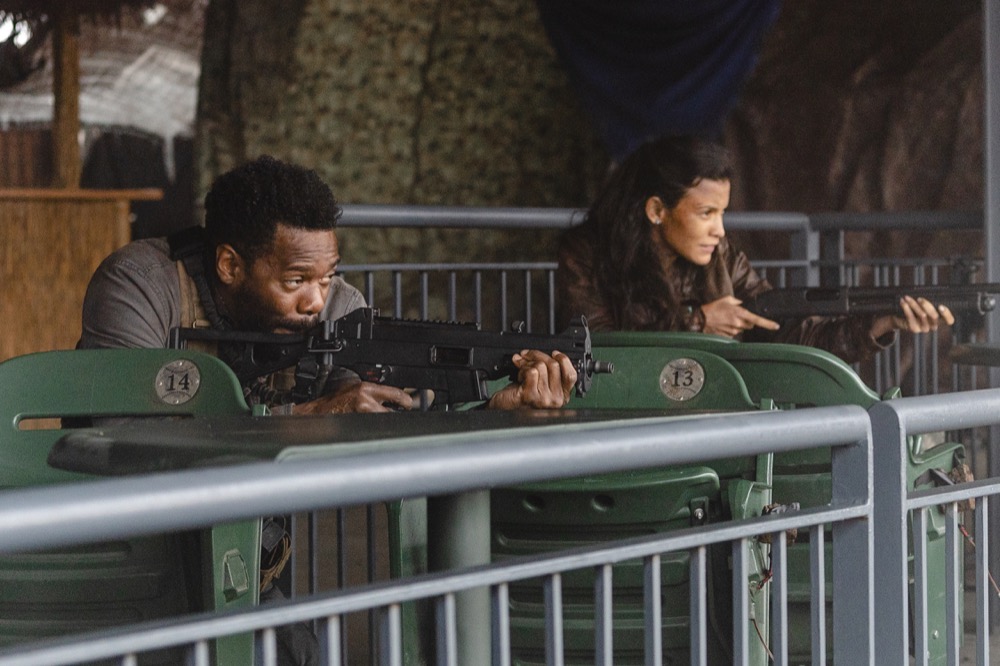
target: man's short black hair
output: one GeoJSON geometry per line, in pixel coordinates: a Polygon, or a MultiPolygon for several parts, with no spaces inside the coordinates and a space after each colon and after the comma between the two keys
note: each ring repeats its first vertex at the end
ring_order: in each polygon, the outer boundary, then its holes
{"type": "Polygon", "coordinates": [[[309,230],[331,230],[335,228],[342,211],[330,189],[313,170],[280,161],[268,155],[263,155],[218,177],[205,198],[205,231],[211,250],[223,243],[232,245],[243,258],[251,263],[269,248],[273,241],[278,223],[309,230]]]}

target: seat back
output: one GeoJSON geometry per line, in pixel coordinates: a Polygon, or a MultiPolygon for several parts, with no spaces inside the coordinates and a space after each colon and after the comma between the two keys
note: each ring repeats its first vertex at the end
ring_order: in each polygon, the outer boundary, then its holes
{"type": "MultiPolygon", "coordinates": [[[[45,552],[24,553],[0,558],[0,645],[170,616],[190,611],[256,604],[259,549],[259,521],[247,521],[197,533],[164,535],[116,541],[45,552]]],[[[88,425],[100,419],[183,418],[201,415],[250,414],[241,389],[232,372],[217,358],[189,350],[148,349],[72,350],[35,353],[0,362],[0,488],[24,487],[85,480],[94,477],[49,467],[45,461],[51,448],[72,424],[88,425]]],[[[252,664],[252,636],[234,636],[216,642],[216,663],[252,664]]],[[[179,655],[168,653],[145,655],[140,663],[177,663],[179,655]]]]}
{"type": "MultiPolygon", "coordinates": [[[[667,531],[731,519],[759,515],[769,500],[770,455],[708,462],[684,467],[608,474],[492,490],[491,495],[493,559],[498,560],[667,531]]],[[[670,336],[638,334],[627,338],[594,337],[594,358],[614,363],[615,373],[595,377],[588,395],[571,400],[572,409],[664,409],[681,415],[702,412],[731,412],[755,410],[763,406],[754,401],[739,371],[698,336],[691,338],[699,345],[664,344],[670,336]]],[[[643,564],[637,560],[614,565],[613,639],[615,664],[644,664],[643,564]]],[[[688,553],[679,551],[661,557],[662,641],[665,659],[675,664],[690,661],[689,578],[688,553]]],[[[544,604],[541,581],[526,581],[509,587],[511,646],[515,664],[545,664],[544,604]]],[[[592,663],[594,658],[593,571],[566,572],[562,577],[564,636],[567,663],[592,663]]],[[[728,546],[710,549],[709,663],[722,663],[731,649],[732,638],[715,630],[732,626],[730,554],[728,546]]],[[[767,632],[766,594],[754,595],[756,630],[767,632]]],[[[761,643],[751,646],[751,664],[765,664],[767,657],[761,643]]],[[[748,584],[754,589],[764,572],[755,569],[748,584]]],[[[766,562],[763,551],[752,562],[766,562]]]]}
{"type": "MultiPolygon", "coordinates": [[[[658,344],[681,344],[712,351],[733,366],[744,382],[752,401],[772,400],[781,410],[821,406],[853,404],[869,409],[880,397],[864,384],[850,366],[823,350],[797,345],[762,343],[739,343],[710,336],[687,334],[608,333],[594,335],[595,344],[642,345],[658,338],[658,344]]],[[[803,507],[826,505],[832,498],[830,449],[816,449],[809,451],[776,454],[773,460],[773,502],[783,504],[798,503],[803,507]]],[[[810,576],[808,535],[800,534],[799,541],[788,548],[789,659],[795,663],[811,661],[809,614],[810,576]]],[[[908,441],[908,478],[912,488],[933,469],[949,472],[964,458],[964,447],[949,441],[924,450],[920,436],[908,441]]],[[[929,659],[931,663],[947,663],[946,618],[944,579],[938,576],[927,582],[929,659]]],[[[944,562],[946,545],[943,516],[933,511],[928,522],[927,557],[932,568],[944,562]]],[[[828,603],[832,588],[830,579],[832,546],[829,540],[825,543],[828,603]]],[[[828,639],[827,644],[832,651],[833,641],[828,639]]],[[[828,608],[827,618],[833,617],[828,608]]]]}

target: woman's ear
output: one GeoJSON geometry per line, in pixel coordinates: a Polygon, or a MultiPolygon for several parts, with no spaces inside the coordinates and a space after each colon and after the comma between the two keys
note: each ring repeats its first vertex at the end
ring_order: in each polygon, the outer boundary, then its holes
{"type": "Polygon", "coordinates": [[[233,284],[245,276],[246,268],[243,259],[235,249],[231,245],[225,244],[221,244],[216,247],[216,257],[215,266],[217,275],[221,283],[228,286],[233,284]]]}
{"type": "Polygon", "coordinates": [[[646,216],[651,223],[655,225],[659,225],[663,223],[663,219],[667,209],[662,200],[657,196],[652,196],[647,199],[645,206],[645,210],[646,216]]]}

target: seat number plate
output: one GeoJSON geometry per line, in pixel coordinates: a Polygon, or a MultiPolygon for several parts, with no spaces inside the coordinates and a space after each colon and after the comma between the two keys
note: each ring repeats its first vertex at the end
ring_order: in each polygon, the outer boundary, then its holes
{"type": "Polygon", "coordinates": [[[181,359],[166,364],[161,367],[156,377],[155,389],[158,397],[166,404],[177,405],[188,402],[197,392],[200,386],[200,372],[197,366],[192,361],[181,359]]]}
{"type": "Polygon", "coordinates": [[[698,395],[704,386],[705,374],[703,366],[696,360],[689,358],[678,358],[670,361],[663,369],[660,375],[660,389],[667,398],[674,401],[687,401],[698,395]]]}

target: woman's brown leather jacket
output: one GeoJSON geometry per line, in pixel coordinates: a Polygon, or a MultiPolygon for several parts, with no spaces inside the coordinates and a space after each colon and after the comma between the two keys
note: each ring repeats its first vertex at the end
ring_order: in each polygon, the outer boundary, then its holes
{"type": "MultiPolygon", "coordinates": [[[[702,331],[706,320],[700,306],[728,295],[745,300],[773,288],[755,272],[745,254],[724,238],[707,266],[694,265],[671,251],[663,260],[663,275],[650,276],[649,289],[667,289],[672,293],[665,301],[678,304],[674,312],[650,312],[641,305],[627,312],[625,319],[634,322],[626,327],[633,330],[702,331]]],[[[556,280],[560,322],[568,321],[571,316],[585,315],[592,330],[614,330],[618,328],[614,313],[598,288],[594,266],[594,243],[578,228],[565,232],[560,241],[558,270],[556,280]]],[[[859,361],[893,343],[895,333],[876,340],[870,333],[872,320],[871,316],[842,316],[838,317],[814,317],[782,321],[780,330],[773,332],[758,328],[737,339],[801,344],[824,349],[849,362],[859,361]]]]}

